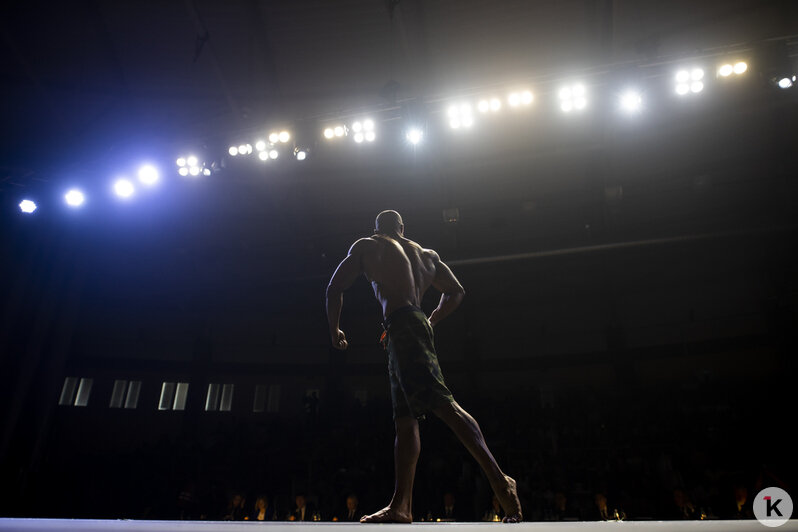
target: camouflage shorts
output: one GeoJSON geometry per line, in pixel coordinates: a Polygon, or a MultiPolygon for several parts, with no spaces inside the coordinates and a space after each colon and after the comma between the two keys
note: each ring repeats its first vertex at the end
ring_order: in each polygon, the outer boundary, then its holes
{"type": "Polygon", "coordinates": [[[384,337],[383,344],[388,352],[389,372],[394,419],[404,416],[420,418],[436,407],[454,400],[444,381],[435,350],[433,330],[425,314],[415,307],[404,307],[392,313],[388,318],[387,333],[384,337]]]}

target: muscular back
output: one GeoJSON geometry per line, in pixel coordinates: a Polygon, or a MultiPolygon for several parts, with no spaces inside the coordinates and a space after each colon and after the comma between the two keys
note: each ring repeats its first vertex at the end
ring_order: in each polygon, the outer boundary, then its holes
{"type": "Polygon", "coordinates": [[[372,237],[359,239],[352,246],[347,256],[338,266],[327,288],[327,312],[335,347],[344,349],[346,344],[343,334],[339,329],[339,322],[343,292],[350,287],[360,274],[364,274],[371,283],[376,297],[380,303],[385,317],[402,306],[413,305],[419,307],[424,294],[431,285],[442,293],[440,303],[430,316],[430,324],[435,324],[453,311],[462,299],[464,290],[449,268],[440,259],[435,251],[426,249],[398,234],[376,234],[372,237]]]}
{"type": "Polygon", "coordinates": [[[362,267],[365,275],[372,285],[375,296],[382,306],[385,317],[398,308],[409,305],[419,306],[424,294],[434,281],[436,272],[436,265],[439,261],[437,254],[433,251],[424,249],[414,242],[402,237],[394,238],[378,234],[363,240],[362,267]]]}

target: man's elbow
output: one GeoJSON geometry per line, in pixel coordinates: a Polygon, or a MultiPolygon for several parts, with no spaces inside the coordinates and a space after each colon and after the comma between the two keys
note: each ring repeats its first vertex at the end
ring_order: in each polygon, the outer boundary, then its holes
{"type": "Polygon", "coordinates": [[[327,287],[326,292],[326,296],[328,300],[334,299],[340,297],[343,292],[339,287],[331,283],[327,287]]]}

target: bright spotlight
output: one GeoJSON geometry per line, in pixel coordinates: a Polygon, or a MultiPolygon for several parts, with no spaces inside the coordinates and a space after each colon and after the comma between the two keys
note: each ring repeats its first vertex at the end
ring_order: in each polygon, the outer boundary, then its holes
{"type": "Polygon", "coordinates": [[[523,91],[520,96],[521,100],[521,103],[525,105],[531,104],[534,98],[532,93],[529,91],[523,91]]]}
{"type": "Polygon", "coordinates": [[[523,91],[510,93],[507,100],[509,105],[512,107],[516,107],[525,106],[531,104],[533,100],[533,95],[528,89],[523,91]]]}
{"type": "Polygon", "coordinates": [[[76,189],[71,189],[66,193],[64,197],[67,204],[71,207],[78,207],[82,205],[85,201],[85,196],[80,190],[76,189]]]}
{"type": "Polygon", "coordinates": [[[418,145],[423,139],[423,131],[418,128],[410,128],[406,134],[406,138],[409,143],[413,145],[418,145]]]}
{"type": "Polygon", "coordinates": [[[258,158],[262,161],[266,161],[269,159],[269,155],[267,151],[259,151],[258,156],[258,158]]]}
{"type": "Polygon", "coordinates": [[[340,137],[344,136],[345,132],[346,132],[343,126],[336,126],[334,129],[334,134],[336,137],[340,137]]]}
{"type": "Polygon", "coordinates": [[[270,133],[268,138],[270,143],[275,144],[279,141],[279,133],[275,132],[271,132],[273,133],[270,133]]]}
{"type": "Polygon", "coordinates": [[[238,155],[238,148],[235,146],[230,146],[228,150],[228,152],[230,156],[234,156],[238,155]]]}
{"type": "Polygon", "coordinates": [[[279,155],[279,153],[277,150],[273,149],[271,150],[270,150],[268,154],[270,159],[277,159],[279,155]]]}
{"type": "Polygon", "coordinates": [[[246,145],[242,145],[244,144],[238,146],[238,153],[241,155],[246,155],[247,153],[247,149],[246,145]]]}
{"type": "Polygon", "coordinates": [[[266,145],[265,141],[261,140],[258,140],[255,145],[256,150],[260,152],[264,151],[266,149],[266,145]]]}
{"type": "Polygon", "coordinates": [[[694,93],[700,93],[704,88],[703,78],[705,73],[703,69],[699,67],[695,67],[689,70],[684,69],[677,72],[675,78],[676,83],[675,87],[675,92],[679,95],[685,95],[691,92],[694,93]]]}
{"type": "Polygon", "coordinates": [[[176,161],[177,166],[180,167],[185,167],[187,163],[186,158],[182,157],[179,157],[176,161]]]}
{"type": "Polygon", "coordinates": [[[352,123],[352,127],[351,128],[353,132],[358,133],[362,131],[363,130],[363,126],[362,122],[358,121],[356,121],[352,123]]]}
{"type": "Polygon", "coordinates": [[[569,112],[573,110],[584,110],[587,106],[586,88],[581,84],[575,84],[561,88],[558,94],[560,101],[560,107],[563,112],[569,112]]]}
{"type": "Polygon", "coordinates": [[[483,99],[478,102],[477,106],[477,110],[482,113],[492,112],[496,112],[501,110],[502,106],[501,99],[493,97],[489,99],[483,99]]]}
{"type": "Polygon", "coordinates": [[[642,106],[642,99],[641,95],[637,91],[629,90],[622,94],[620,98],[620,105],[623,110],[631,113],[635,113],[640,111],[642,106]]]}
{"type": "Polygon", "coordinates": [[[199,175],[200,171],[200,168],[197,166],[191,166],[189,169],[189,173],[191,176],[195,176],[199,175]]]}
{"type": "Polygon", "coordinates": [[[356,143],[362,143],[365,139],[363,131],[359,131],[354,134],[353,138],[356,143]]]}
{"type": "Polygon", "coordinates": [[[183,166],[178,169],[179,176],[180,175],[186,177],[189,173],[189,169],[185,166],[183,166]]]}
{"type": "Polygon", "coordinates": [[[151,186],[157,183],[159,179],[159,175],[158,171],[154,166],[150,165],[144,165],[139,168],[138,173],[138,179],[143,185],[151,186]]]}
{"type": "Polygon", "coordinates": [[[471,105],[468,103],[460,103],[462,104],[453,105],[448,108],[447,114],[449,118],[449,124],[452,129],[466,128],[470,128],[474,122],[471,105]]]}
{"type": "Polygon", "coordinates": [[[206,167],[207,168],[203,168],[202,173],[205,176],[210,176],[211,174],[211,169],[206,167]]]}
{"type": "Polygon", "coordinates": [[[196,156],[190,155],[185,160],[185,164],[189,166],[189,167],[193,167],[197,166],[198,160],[196,156]]]}
{"type": "Polygon", "coordinates": [[[720,66],[717,71],[719,76],[724,77],[728,77],[733,74],[740,75],[746,72],[748,67],[747,63],[744,61],[738,61],[734,63],[726,63],[720,66]]]}
{"type": "Polygon", "coordinates": [[[28,214],[33,213],[37,208],[36,203],[31,200],[25,199],[19,203],[19,207],[22,212],[28,214]]]}
{"type": "Polygon", "coordinates": [[[368,142],[372,142],[376,139],[376,135],[374,131],[370,130],[365,132],[365,140],[368,142]]]}
{"type": "Polygon", "coordinates": [[[793,78],[788,77],[784,77],[778,80],[777,84],[779,88],[784,89],[788,89],[792,87],[795,80],[795,76],[791,77],[793,78]]]}
{"type": "Polygon", "coordinates": [[[369,119],[367,119],[363,121],[363,129],[366,131],[373,131],[375,127],[373,120],[369,119]]]}
{"type": "Polygon", "coordinates": [[[307,157],[307,150],[297,147],[294,151],[294,155],[297,161],[304,161],[307,157]]]}
{"type": "Polygon", "coordinates": [[[745,73],[747,70],[747,63],[743,61],[738,61],[740,62],[735,63],[733,69],[734,73],[738,75],[745,73]]]}
{"type": "Polygon", "coordinates": [[[284,130],[280,132],[278,136],[278,140],[283,143],[289,142],[290,138],[290,134],[289,132],[284,130]]]}
{"type": "Polygon", "coordinates": [[[332,139],[335,135],[334,131],[333,129],[328,127],[329,128],[325,128],[323,133],[325,138],[330,139],[332,139]]]}
{"type": "Polygon", "coordinates": [[[718,74],[723,77],[727,77],[734,73],[734,69],[733,65],[729,64],[725,64],[718,68],[718,74]]]}
{"type": "Polygon", "coordinates": [[[134,194],[135,190],[132,182],[124,178],[122,178],[115,181],[113,188],[116,195],[121,198],[125,199],[130,197],[134,194]]]}

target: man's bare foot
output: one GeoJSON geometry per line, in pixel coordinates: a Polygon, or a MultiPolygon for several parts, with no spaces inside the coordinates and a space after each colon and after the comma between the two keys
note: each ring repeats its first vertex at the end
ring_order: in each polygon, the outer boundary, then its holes
{"type": "Polygon", "coordinates": [[[360,522],[363,523],[412,523],[412,515],[396,511],[389,506],[373,514],[361,517],[360,522]]]}
{"type": "Polygon", "coordinates": [[[496,490],[496,494],[502,507],[505,512],[505,516],[502,521],[506,523],[517,523],[522,521],[523,517],[519,498],[518,498],[516,481],[505,474],[506,486],[502,489],[496,490]]]}

